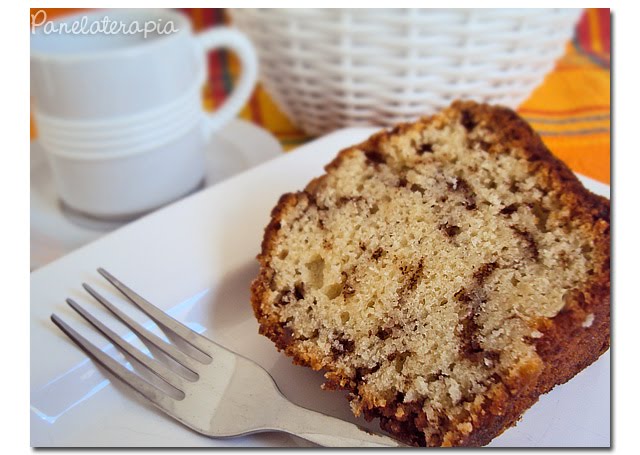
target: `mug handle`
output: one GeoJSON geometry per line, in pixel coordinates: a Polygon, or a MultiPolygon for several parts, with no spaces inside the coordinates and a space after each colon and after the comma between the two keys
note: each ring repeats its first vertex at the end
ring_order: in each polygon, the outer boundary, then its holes
{"type": "Polygon", "coordinates": [[[242,108],[252,93],[257,81],[258,71],[258,59],[253,46],[246,36],[233,28],[225,27],[219,27],[195,35],[196,45],[203,53],[220,48],[228,48],[236,54],[241,64],[241,73],[235,87],[230,95],[216,111],[205,115],[205,133],[209,135],[221,127],[234,117],[242,108]]]}

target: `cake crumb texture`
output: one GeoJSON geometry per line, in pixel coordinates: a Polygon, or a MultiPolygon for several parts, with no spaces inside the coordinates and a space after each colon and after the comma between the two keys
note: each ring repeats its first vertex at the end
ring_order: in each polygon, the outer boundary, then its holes
{"type": "Polygon", "coordinates": [[[483,446],[511,425],[547,390],[570,379],[609,348],[610,240],[609,201],[587,191],[568,168],[547,150],[536,133],[510,109],[468,102],[457,102],[437,115],[380,132],[361,144],[342,151],[326,169],[326,174],[310,182],[304,191],[284,195],[273,210],[259,256],[260,272],[252,286],[252,304],[262,332],[297,363],[327,372],[325,388],[349,389],[352,411],[369,419],[379,418],[382,428],[408,444],[423,446],[483,446]]]}

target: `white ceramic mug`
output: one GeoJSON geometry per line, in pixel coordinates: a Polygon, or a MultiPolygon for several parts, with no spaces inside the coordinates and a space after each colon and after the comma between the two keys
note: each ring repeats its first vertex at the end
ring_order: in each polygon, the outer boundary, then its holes
{"type": "Polygon", "coordinates": [[[46,25],[35,29],[31,38],[31,92],[36,124],[43,125],[38,137],[50,161],[59,196],[69,207],[83,213],[102,218],[131,218],[182,197],[198,187],[204,176],[204,149],[211,133],[225,124],[238,113],[251,94],[257,79],[257,57],[247,37],[234,29],[219,27],[194,35],[189,20],[182,14],[168,10],[106,10],[66,17],[47,29],[46,25]],[[213,113],[203,112],[200,92],[206,71],[206,51],[226,47],[238,56],[242,67],[240,76],[230,97],[213,113]],[[90,25],[106,18],[118,25],[141,28],[156,23],[156,30],[150,33],[90,34],[55,33],[65,27],[68,32],[78,20],[90,25]],[[160,33],[168,30],[168,23],[172,24],[170,33],[160,33]]]}

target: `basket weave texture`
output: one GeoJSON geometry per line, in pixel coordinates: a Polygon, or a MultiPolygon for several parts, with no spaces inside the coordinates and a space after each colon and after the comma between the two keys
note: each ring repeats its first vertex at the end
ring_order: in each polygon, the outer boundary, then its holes
{"type": "Polygon", "coordinates": [[[259,52],[261,79],[266,89],[281,109],[308,134],[318,135],[346,126],[373,125],[386,126],[428,115],[448,105],[455,99],[471,99],[515,108],[524,101],[552,68],[556,59],[562,55],[582,10],[578,9],[404,9],[356,10],[352,9],[235,9],[230,11],[233,23],[249,36],[259,52]]]}

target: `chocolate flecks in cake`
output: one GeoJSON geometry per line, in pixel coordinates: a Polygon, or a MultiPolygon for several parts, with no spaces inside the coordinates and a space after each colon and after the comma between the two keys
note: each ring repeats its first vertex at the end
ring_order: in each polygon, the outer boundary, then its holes
{"type": "Polygon", "coordinates": [[[379,363],[372,367],[362,367],[356,368],[355,374],[355,378],[354,379],[358,382],[360,381],[367,376],[376,372],[380,369],[380,365],[379,363]]]}
{"type": "Polygon", "coordinates": [[[276,300],[275,305],[280,306],[285,306],[291,303],[295,300],[295,298],[293,294],[290,290],[285,290],[287,291],[282,292],[278,298],[276,300]]]}
{"type": "Polygon", "coordinates": [[[290,345],[295,339],[294,335],[294,331],[289,327],[285,325],[282,325],[280,330],[275,341],[276,347],[279,349],[283,349],[290,345]]]}
{"type": "Polygon", "coordinates": [[[460,289],[454,293],[454,298],[459,302],[463,303],[467,303],[471,302],[471,298],[467,292],[465,288],[460,289]]]}
{"type": "Polygon", "coordinates": [[[423,155],[426,153],[433,153],[433,145],[429,143],[423,143],[425,144],[421,144],[417,150],[418,155],[423,155]]]}
{"type": "Polygon", "coordinates": [[[478,338],[478,333],[480,328],[476,321],[477,313],[477,309],[473,299],[469,298],[467,294],[464,293],[457,296],[460,302],[469,305],[469,308],[466,315],[460,319],[461,328],[458,334],[461,340],[460,351],[462,356],[471,360],[477,362],[482,358],[483,350],[478,338]],[[469,300],[462,300],[463,298],[469,300]]]}
{"type": "Polygon", "coordinates": [[[439,225],[440,230],[441,230],[449,237],[454,237],[458,235],[461,231],[461,229],[459,226],[448,224],[450,223],[446,222],[444,223],[439,225]]]}
{"type": "Polygon", "coordinates": [[[324,211],[328,210],[328,207],[320,203],[317,199],[314,194],[306,191],[302,193],[306,196],[309,206],[315,207],[318,211],[324,211]]]}
{"type": "Polygon", "coordinates": [[[361,196],[340,196],[336,202],[336,207],[341,207],[349,203],[356,203],[361,201],[365,201],[365,198],[361,196]]]}
{"type": "Polygon", "coordinates": [[[301,300],[304,299],[304,295],[305,291],[304,287],[304,283],[300,282],[295,284],[294,289],[294,295],[297,300],[301,300]]]}
{"type": "Polygon", "coordinates": [[[483,353],[483,359],[485,366],[489,367],[490,368],[494,366],[496,362],[499,362],[500,358],[500,354],[498,351],[490,350],[484,350],[483,353]]]}
{"type": "Polygon", "coordinates": [[[426,378],[428,382],[433,382],[438,381],[444,378],[449,377],[450,376],[442,372],[442,370],[439,370],[434,373],[432,373],[428,374],[426,378]]]}
{"type": "Polygon", "coordinates": [[[425,193],[425,188],[415,183],[414,183],[410,186],[410,190],[416,192],[423,194],[425,193]]]}
{"type": "MultiPolygon", "coordinates": [[[[342,294],[345,299],[355,294],[356,292],[354,285],[350,282],[348,273],[342,270],[341,275],[341,284],[340,282],[341,289],[340,293],[342,294]]],[[[350,272],[353,274],[355,273],[355,269],[350,272]]]]}
{"type": "Polygon", "coordinates": [[[403,188],[401,187],[406,187],[408,184],[408,182],[405,176],[400,176],[402,177],[399,177],[397,184],[398,187],[403,188]]]}
{"type": "Polygon", "coordinates": [[[379,339],[384,340],[388,339],[392,334],[393,332],[391,328],[385,327],[387,328],[380,327],[376,333],[376,335],[379,339]]]}
{"type": "Polygon", "coordinates": [[[496,353],[487,353],[483,348],[479,340],[479,335],[480,327],[477,322],[477,318],[486,301],[486,295],[485,291],[482,287],[489,277],[498,267],[497,261],[482,264],[473,274],[474,286],[468,290],[464,288],[461,289],[454,294],[454,298],[463,305],[462,311],[462,315],[459,320],[461,328],[458,334],[461,341],[460,351],[463,356],[475,362],[485,359],[490,360],[484,364],[490,366],[495,358],[496,353]]]}
{"type": "Polygon", "coordinates": [[[474,286],[469,290],[463,288],[459,290],[454,294],[454,298],[464,306],[462,316],[460,320],[461,329],[458,334],[461,342],[460,348],[460,352],[464,357],[476,362],[484,360],[485,366],[491,367],[500,354],[494,351],[485,351],[482,346],[479,340],[480,327],[477,322],[477,318],[486,302],[486,295],[483,286],[491,275],[498,267],[498,261],[492,261],[481,265],[473,274],[474,286]]]}
{"type": "Polygon", "coordinates": [[[497,188],[497,184],[495,180],[496,179],[489,178],[484,185],[486,188],[491,189],[493,190],[497,188]]]}
{"type": "Polygon", "coordinates": [[[420,259],[416,268],[410,279],[410,289],[414,289],[418,281],[422,275],[423,269],[423,261],[424,260],[420,259]]]}
{"type": "Polygon", "coordinates": [[[489,143],[481,139],[473,139],[469,138],[467,139],[468,143],[468,147],[472,149],[478,148],[479,149],[483,151],[488,152],[492,150],[492,145],[489,143]]]}
{"type": "Polygon", "coordinates": [[[332,343],[331,348],[331,354],[336,358],[349,353],[353,352],[355,348],[355,342],[352,340],[347,338],[343,335],[339,335],[332,343]]]}
{"type": "Polygon", "coordinates": [[[347,298],[355,294],[356,292],[354,288],[351,284],[347,283],[346,282],[343,286],[342,294],[344,298],[347,298]]]}
{"type": "Polygon", "coordinates": [[[511,226],[511,229],[524,241],[527,251],[529,255],[534,261],[538,261],[539,257],[539,251],[537,243],[534,238],[531,232],[516,226],[511,226]]]}
{"type": "Polygon", "coordinates": [[[381,247],[378,247],[372,254],[371,258],[377,261],[382,255],[383,255],[384,251],[381,247]]]}
{"type": "Polygon", "coordinates": [[[460,192],[463,196],[465,200],[464,205],[467,210],[473,210],[477,208],[476,197],[476,193],[467,181],[464,178],[458,177],[452,182],[448,182],[448,186],[452,191],[460,192]]]}
{"type": "Polygon", "coordinates": [[[466,180],[459,178],[458,181],[458,187],[463,193],[465,197],[465,208],[469,210],[473,210],[477,208],[476,199],[476,194],[466,180]]]}
{"type": "Polygon", "coordinates": [[[362,251],[366,251],[367,249],[367,247],[365,243],[363,242],[359,242],[359,247],[361,250],[362,251]]]}
{"type": "Polygon", "coordinates": [[[365,151],[365,155],[368,161],[375,164],[385,164],[386,160],[384,156],[378,151],[373,150],[365,151]]]}
{"type": "Polygon", "coordinates": [[[393,400],[389,400],[387,405],[383,407],[374,409],[364,409],[364,418],[369,421],[376,417],[380,417],[380,425],[382,429],[396,435],[409,445],[420,446],[426,445],[425,433],[421,430],[429,424],[422,408],[423,404],[419,401],[415,401],[408,403],[404,403],[397,398],[404,398],[400,395],[396,394],[393,400]]]}
{"type": "Polygon", "coordinates": [[[473,277],[477,284],[480,286],[484,284],[489,276],[498,268],[498,264],[496,260],[492,262],[483,264],[478,270],[474,272],[473,277]]]}
{"type": "Polygon", "coordinates": [[[508,216],[512,214],[517,211],[518,207],[518,204],[514,203],[509,205],[508,205],[503,208],[500,210],[500,214],[508,216]]]}
{"type": "Polygon", "coordinates": [[[471,131],[475,128],[477,124],[474,119],[472,113],[467,110],[463,110],[461,113],[461,120],[460,120],[462,125],[467,131],[471,131]]]}
{"type": "Polygon", "coordinates": [[[407,265],[400,266],[400,269],[403,275],[408,278],[402,287],[399,289],[398,294],[404,296],[407,292],[411,292],[416,288],[417,284],[421,277],[423,272],[423,261],[424,260],[420,259],[415,267],[407,265]]]}

